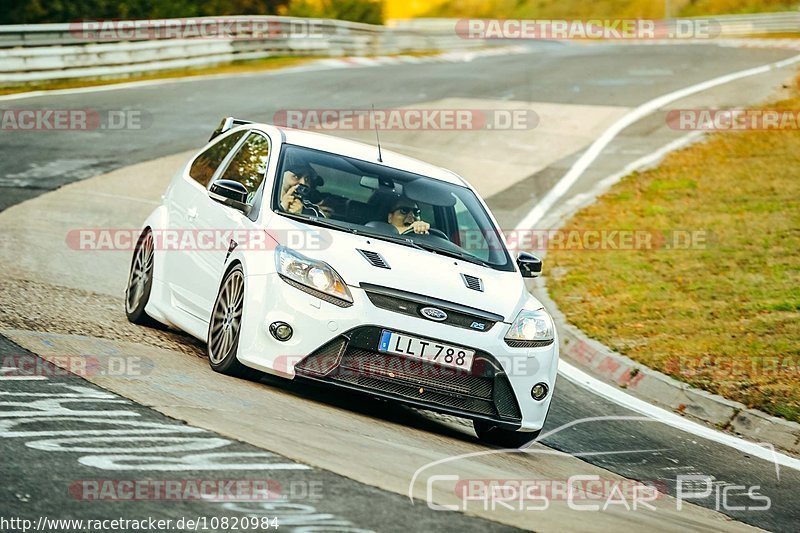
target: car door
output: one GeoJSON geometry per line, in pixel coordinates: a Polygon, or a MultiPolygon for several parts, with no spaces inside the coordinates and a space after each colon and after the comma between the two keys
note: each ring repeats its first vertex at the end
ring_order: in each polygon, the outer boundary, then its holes
{"type": "Polygon", "coordinates": [[[244,138],[246,131],[238,131],[222,137],[196,157],[184,170],[181,178],[175,181],[166,196],[166,203],[169,215],[169,230],[163,236],[165,277],[173,304],[178,309],[197,319],[202,319],[204,315],[204,303],[191,280],[195,277],[198,267],[197,248],[192,244],[196,242],[197,222],[200,207],[208,197],[207,188],[215,174],[219,171],[222,164],[244,138]]]}
{"type": "Polygon", "coordinates": [[[264,181],[268,166],[270,153],[270,142],[268,136],[252,130],[223,164],[220,171],[215,174],[212,181],[225,180],[235,181],[243,185],[248,192],[246,204],[252,209],[249,214],[216,201],[206,194],[198,206],[197,228],[199,232],[214,235],[217,245],[197,253],[197,276],[193,278],[194,288],[203,304],[205,321],[210,318],[211,308],[215,299],[229,252],[239,245],[247,245],[244,241],[253,237],[253,232],[264,231],[256,223],[258,215],[259,195],[263,194],[264,181]]]}

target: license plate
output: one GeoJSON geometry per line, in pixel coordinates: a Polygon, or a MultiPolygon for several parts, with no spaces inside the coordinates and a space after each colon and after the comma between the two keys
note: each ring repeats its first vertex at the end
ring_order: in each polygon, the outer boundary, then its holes
{"type": "Polygon", "coordinates": [[[389,331],[383,329],[379,345],[379,351],[431,361],[442,365],[470,371],[475,351],[460,347],[439,343],[389,331]]]}

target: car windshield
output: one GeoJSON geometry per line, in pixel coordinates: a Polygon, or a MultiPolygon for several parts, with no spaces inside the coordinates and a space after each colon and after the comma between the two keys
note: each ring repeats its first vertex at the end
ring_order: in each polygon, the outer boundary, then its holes
{"type": "Polygon", "coordinates": [[[272,208],[279,213],[336,229],[367,235],[506,271],[514,271],[513,264],[498,232],[476,195],[468,188],[378,164],[294,145],[285,145],[282,153],[272,208]]]}

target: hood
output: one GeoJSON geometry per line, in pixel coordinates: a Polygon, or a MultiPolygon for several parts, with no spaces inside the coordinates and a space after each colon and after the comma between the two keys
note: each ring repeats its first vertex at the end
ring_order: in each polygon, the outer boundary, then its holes
{"type": "Polygon", "coordinates": [[[436,298],[501,315],[506,323],[513,320],[519,308],[531,298],[519,273],[515,271],[505,272],[450,257],[371,237],[309,225],[281,216],[276,216],[271,221],[272,235],[279,243],[308,257],[326,262],[338,272],[349,286],[358,287],[362,284],[376,285],[436,298]],[[483,291],[474,290],[467,286],[462,275],[477,277],[483,285],[483,291]],[[374,258],[377,253],[390,268],[375,266],[368,256],[374,258]]]}

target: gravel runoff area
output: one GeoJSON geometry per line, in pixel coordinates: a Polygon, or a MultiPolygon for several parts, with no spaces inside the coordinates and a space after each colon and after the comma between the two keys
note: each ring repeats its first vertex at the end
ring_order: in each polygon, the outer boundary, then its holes
{"type": "Polygon", "coordinates": [[[124,312],[124,301],[122,295],[117,298],[104,294],[32,281],[7,278],[0,282],[0,299],[4,304],[0,309],[0,327],[4,328],[84,336],[129,342],[171,350],[199,357],[205,357],[205,346],[195,338],[181,332],[169,329],[144,328],[127,322],[124,312]],[[80,320],[76,320],[75,311],[80,310],[80,320]]]}

